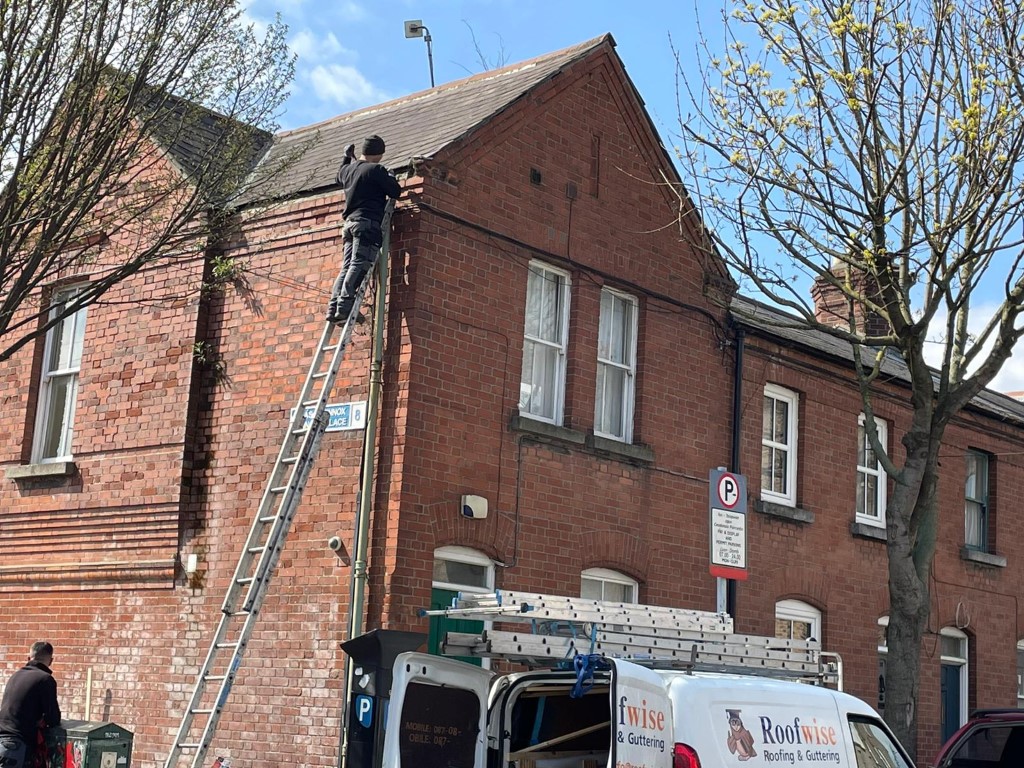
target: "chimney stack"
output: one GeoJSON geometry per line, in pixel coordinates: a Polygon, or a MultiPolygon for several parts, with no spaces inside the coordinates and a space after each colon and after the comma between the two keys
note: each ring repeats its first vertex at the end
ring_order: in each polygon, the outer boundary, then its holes
{"type": "MultiPolygon", "coordinates": [[[[822,277],[816,277],[811,292],[815,307],[816,320],[822,324],[850,330],[868,337],[888,335],[891,331],[888,321],[877,312],[871,311],[860,302],[848,298],[841,290],[822,277]],[[852,315],[854,327],[849,328],[852,315]]],[[[849,273],[849,281],[854,292],[870,300],[878,302],[879,294],[877,283],[872,275],[848,265],[834,258],[829,271],[840,281],[845,281],[849,273]]]]}

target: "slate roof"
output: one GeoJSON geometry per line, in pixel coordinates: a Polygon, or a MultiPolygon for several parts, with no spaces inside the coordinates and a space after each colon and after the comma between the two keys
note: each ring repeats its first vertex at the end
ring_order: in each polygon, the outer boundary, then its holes
{"type": "Polygon", "coordinates": [[[612,35],[606,34],[586,42],[497,70],[490,71],[315,124],[279,134],[261,164],[271,164],[311,141],[309,147],[299,158],[273,177],[273,190],[260,190],[259,197],[285,197],[334,187],[336,172],[346,146],[353,143],[358,147],[363,137],[376,133],[385,139],[387,147],[384,163],[393,169],[406,169],[414,157],[428,158],[481,125],[536,87],[604,45],[615,47],[612,35]]]}
{"type": "MultiPolygon", "coordinates": [[[[730,313],[736,323],[759,333],[823,356],[842,361],[853,362],[853,348],[846,342],[819,330],[810,329],[797,318],[779,309],[746,297],[736,295],[731,303],[730,313]]],[[[1024,404],[1009,396],[986,388],[974,398],[970,406],[993,417],[1024,426],[1024,404]]],[[[883,360],[882,374],[896,381],[910,383],[910,373],[904,361],[895,351],[890,351],[883,360]]],[[[873,361],[874,355],[870,350],[864,350],[863,355],[865,362],[873,361]]]]}

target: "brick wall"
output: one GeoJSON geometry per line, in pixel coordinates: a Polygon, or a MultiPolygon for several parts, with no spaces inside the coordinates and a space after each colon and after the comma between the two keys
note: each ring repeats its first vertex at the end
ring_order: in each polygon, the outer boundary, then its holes
{"type": "MultiPolygon", "coordinates": [[[[469,546],[496,560],[498,587],[577,594],[583,568],[613,568],[638,580],[643,601],[713,610],[716,581],[708,574],[707,471],[730,461],[733,358],[724,313],[702,294],[709,267],[690,228],[669,227],[680,201],[661,184],[666,159],[610,49],[559,74],[416,170],[393,236],[370,554],[367,626],[425,630],[417,611],[429,604],[434,549],[448,545],[469,546]],[[527,266],[532,258],[569,271],[572,285],[564,426],[555,430],[525,426],[517,417],[527,266]],[[593,437],[599,300],[604,284],[640,299],[635,439],[647,452],[607,451],[593,437]],[[464,492],[487,496],[491,511],[486,521],[464,520],[457,511],[464,492]]],[[[166,755],[216,622],[224,595],[318,337],[329,289],[340,263],[340,195],[301,198],[246,214],[224,247],[243,268],[241,278],[202,302],[143,307],[132,303],[90,311],[75,446],[80,475],[61,486],[4,482],[0,534],[17,541],[26,572],[6,576],[0,609],[22,619],[0,632],[4,672],[17,666],[31,641],[45,636],[57,645],[56,671],[67,716],[83,717],[90,669],[92,718],[113,720],[136,732],[135,766],[151,768],[166,755]],[[190,576],[169,565],[157,574],[123,573],[47,577],[39,564],[113,555],[134,561],[196,557],[199,571],[190,576]],[[197,367],[190,351],[199,340],[220,365],[197,367]]],[[[799,503],[815,514],[809,525],[752,512],[750,519],[750,580],[739,587],[739,630],[771,634],[776,600],[798,598],[823,610],[825,645],[843,654],[849,691],[876,702],[877,619],[886,613],[884,544],[850,534],[859,401],[846,371],[765,339],[752,340],[744,372],[742,465],[758,498],[762,385],[773,382],[801,392],[799,503]]],[[[325,544],[338,534],[350,555],[362,449],[358,432],[327,433],[213,748],[249,765],[331,766],[337,757],[350,571],[325,544]]],[[[971,415],[951,426],[943,524],[933,586],[934,630],[970,617],[972,705],[1012,704],[1019,530],[1008,501],[1021,495],[1017,430],[971,415]],[[996,547],[1010,563],[1002,570],[962,561],[962,449],[969,445],[998,454],[996,547]]],[[[31,350],[1,370],[4,430],[23,436],[31,384],[31,350]]],[[[366,399],[370,325],[357,330],[332,401],[366,399]]],[[[938,664],[929,635],[923,684],[922,756],[936,747],[938,664]]],[[[149,272],[122,288],[122,298],[171,292],[180,274],[149,272]]],[[[894,386],[880,406],[896,456],[906,397],[894,386]]],[[[21,462],[23,442],[16,438],[0,458],[5,467],[21,462]]],[[[195,280],[205,268],[199,255],[188,267],[195,280]]]]}

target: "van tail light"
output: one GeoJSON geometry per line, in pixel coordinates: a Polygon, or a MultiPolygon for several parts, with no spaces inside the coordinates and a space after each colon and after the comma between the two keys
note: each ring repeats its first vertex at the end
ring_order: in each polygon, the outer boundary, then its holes
{"type": "Polygon", "coordinates": [[[679,743],[675,743],[673,751],[673,768],[701,768],[701,764],[696,751],[691,747],[685,744],[679,743]]]}

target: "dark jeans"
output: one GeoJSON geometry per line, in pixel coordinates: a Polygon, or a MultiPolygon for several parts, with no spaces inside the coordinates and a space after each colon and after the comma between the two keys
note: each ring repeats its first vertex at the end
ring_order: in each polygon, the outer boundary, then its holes
{"type": "Polygon", "coordinates": [[[0,735],[0,768],[23,768],[26,762],[27,750],[25,742],[18,737],[7,735],[0,735]]]}
{"type": "Polygon", "coordinates": [[[381,229],[366,221],[353,221],[344,223],[342,231],[344,247],[342,267],[333,287],[329,312],[334,311],[343,316],[347,316],[351,310],[355,294],[367,273],[374,267],[381,242],[381,229]]]}

